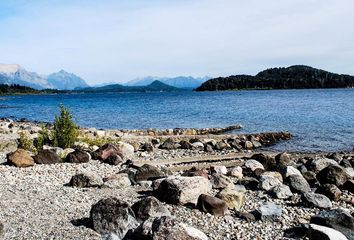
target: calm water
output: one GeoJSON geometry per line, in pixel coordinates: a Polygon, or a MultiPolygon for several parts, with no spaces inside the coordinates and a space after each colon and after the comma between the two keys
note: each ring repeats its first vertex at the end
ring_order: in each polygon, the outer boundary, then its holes
{"type": "Polygon", "coordinates": [[[354,146],[354,89],[330,89],[328,90],[283,90],[261,91],[215,92],[187,92],[165,93],[135,93],[95,94],[23,96],[10,96],[0,101],[0,105],[10,106],[15,108],[0,108],[0,117],[25,118],[32,120],[47,121],[52,121],[58,112],[58,104],[63,103],[71,108],[77,122],[80,126],[101,128],[122,128],[126,129],[145,128],[203,127],[224,126],[240,123],[244,126],[243,132],[282,131],[289,131],[295,135],[293,140],[281,143],[273,147],[279,150],[298,151],[318,151],[351,150],[354,146]]]}

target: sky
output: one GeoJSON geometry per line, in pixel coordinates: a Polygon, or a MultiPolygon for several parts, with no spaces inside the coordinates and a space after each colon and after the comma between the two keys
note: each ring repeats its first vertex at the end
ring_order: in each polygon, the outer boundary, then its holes
{"type": "Polygon", "coordinates": [[[354,74],[354,0],[348,0],[177,0],[95,0],[0,0],[0,63],[16,63],[31,71],[47,74],[63,69],[81,76],[91,85],[106,82],[123,82],[147,76],[171,77],[184,75],[197,77],[208,76],[214,77],[238,74],[254,74],[266,68],[303,64],[339,73],[354,74]]]}

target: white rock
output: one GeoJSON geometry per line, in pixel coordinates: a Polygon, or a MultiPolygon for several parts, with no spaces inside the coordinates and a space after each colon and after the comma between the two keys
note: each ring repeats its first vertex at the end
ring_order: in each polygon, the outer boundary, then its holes
{"type": "Polygon", "coordinates": [[[322,226],[314,224],[310,224],[310,234],[309,239],[312,240],[317,240],[321,239],[326,240],[348,240],[347,237],[340,232],[332,228],[322,226]]]}

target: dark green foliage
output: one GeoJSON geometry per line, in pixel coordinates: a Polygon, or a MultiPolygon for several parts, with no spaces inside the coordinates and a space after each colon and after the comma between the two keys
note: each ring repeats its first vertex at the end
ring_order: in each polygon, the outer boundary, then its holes
{"type": "Polygon", "coordinates": [[[44,126],[46,125],[42,125],[41,128],[42,128],[40,133],[37,139],[36,140],[35,145],[37,149],[37,150],[41,150],[43,149],[43,145],[49,144],[50,142],[50,137],[48,129],[44,126]]]}
{"type": "Polygon", "coordinates": [[[57,146],[63,148],[68,148],[72,146],[77,138],[78,134],[78,129],[74,122],[73,121],[72,116],[68,108],[67,109],[64,105],[60,105],[60,115],[55,118],[53,130],[53,142],[54,146],[57,146]]]}

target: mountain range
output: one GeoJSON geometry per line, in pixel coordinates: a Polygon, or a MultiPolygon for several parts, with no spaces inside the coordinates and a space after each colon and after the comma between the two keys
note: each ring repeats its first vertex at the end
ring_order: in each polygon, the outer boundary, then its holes
{"type": "Polygon", "coordinates": [[[354,88],[354,76],[333,73],[307,66],[301,65],[293,65],[295,66],[276,68],[272,68],[259,72],[256,76],[246,75],[235,75],[227,77],[221,77],[208,80],[195,90],[199,91],[212,91],[246,89],[298,89],[321,88],[354,88]]]}
{"type": "Polygon", "coordinates": [[[17,64],[0,64],[0,84],[12,85],[16,84],[33,88],[38,90],[45,89],[71,90],[79,88],[84,88],[89,86],[83,79],[79,77],[72,73],[69,73],[63,70],[56,73],[53,73],[47,76],[38,74],[34,72],[30,72],[25,69],[17,64]]]}
{"type": "Polygon", "coordinates": [[[211,78],[212,77],[204,77],[196,78],[189,76],[181,76],[169,78],[167,77],[157,77],[147,76],[149,77],[134,79],[124,84],[127,86],[146,86],[157,80],[165,84],[178,88],[193,89],[198,87],[203,83],[211,78]]]}

